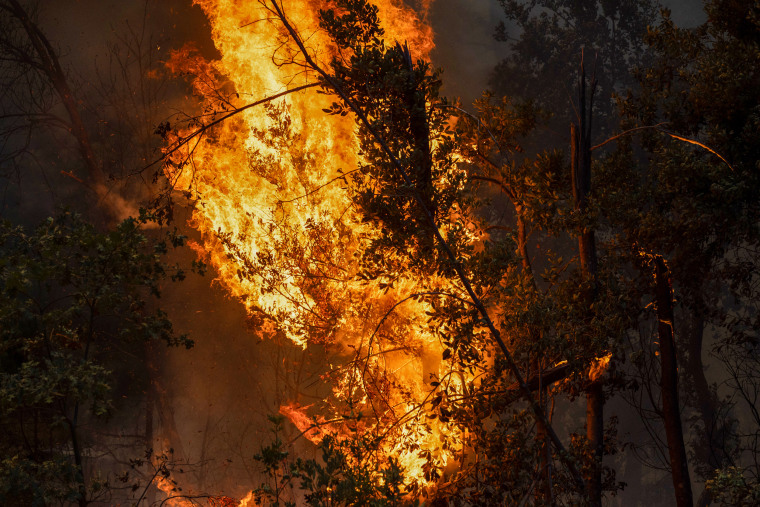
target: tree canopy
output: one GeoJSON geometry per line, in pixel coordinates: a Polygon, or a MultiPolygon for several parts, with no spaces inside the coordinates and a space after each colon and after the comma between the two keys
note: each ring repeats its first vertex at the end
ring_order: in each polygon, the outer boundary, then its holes
{"type": "Polygon", "coordinates": [[[63,212],[30,231],[3,221],[0,226],[0,317],[3,323],[0,333],[0,395],[3,461],[0,467],[0,500],[7,505],[47,505],[58,502],[86,505],[92,500],[110,501],[108,484],[117,478],[92,473],[87,458],[96,442],[92,436],[93,420],[108,416],[118,395],[137,389],[122,376],[130,374],[130,367],[143,372],[140,344],[161,340],[168,345],[191,347],[193,343],[187,336],[175,334],[166,314],[149,302],[159,296],[164,278],[182,279],[185,273],[163,260],[169,248],[181,246],[185,238],[174,233],[150,242],[140,228],[149,218],[128,219],[113,230],[101,233],[75,213],[63,212]],[[130,355],[136,361],[128,366],[130,355]]]}

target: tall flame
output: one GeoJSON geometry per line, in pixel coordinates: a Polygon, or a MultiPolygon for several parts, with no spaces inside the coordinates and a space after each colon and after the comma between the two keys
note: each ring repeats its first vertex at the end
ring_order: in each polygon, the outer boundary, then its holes
{"type": "MultiPolygon", "coordinates": [[[[448,432],[457,433],[453,425],[418,416],[427,399],[429,375],[442,375],[442,345],[425,330],[426,304],[411,297],[417,282],[403,277],[392,287],[378,288],[360,281],[355,253],[360,244],[378,233],[373,225],[363,222],[353,206],[343,176],[358,166],[358,143],[352,117],[324,114],[331,101],[314,88],[310,88],[246,110],[218,124],[186,146],[193,156],[185,159],[175,153],[175,165],[166,174],[196,202],[191,224],[203,234],[203,250],[218,272],[219,279],[232,295],[239,298],[262,326],[274,325],[304,349],[311,343],[331,344],[345,355],[363,359],[336,366],[331,373],[337,397],[357,403],[371,413],[376,429],[388,433],[386,451],[398,458],[411,480],[424,482],[422,451],[441,468],[454,456],[456,446],[446,442],[448,432]]],[[[217,117],[246,104],[317,80],[299,61],[288,48],[286,34],[263,2],[231,0],[194,0],[208,16],[220,58],[211,62],[193,56],[190,47],[172,59],[175,70],[193,74],[196,93],[203,98],[203,114],[217,117]]],[[[426,10],[429,1],[420,2],[416,12],[397,0],[382,0],[377,3],[388,41],[407,41],[417,56],[426,57],[433,47],[432,32],[416,13],[426,10]]],[[[328,62],[334,50],[330,40],[318,27],[318,11],[330,4],[325,0],[296,0],[285,2],[285,13],[319,60],[328,62]]],[[[293,404],[282,408],[294,422],[303,425],[302,412],[293,404]]]]}

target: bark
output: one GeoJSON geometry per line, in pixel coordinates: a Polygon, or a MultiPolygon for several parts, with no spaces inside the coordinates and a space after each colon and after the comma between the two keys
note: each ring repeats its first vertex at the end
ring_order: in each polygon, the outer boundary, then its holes
{"type": "Polygon", "coordinates": [[[587,389],[586,396],[587,401],[586,412],[586,420],[587,438],[594,460],[592,468],[589,472],[587,478],[587,492],[591,506],[601,506],[602,486],[601,474],[604,445],[604,402],[603,383],[599,380],[591,383],[587,389]]]}
{"type": "Polygon", "coordinates": [[[522,215],[522,206],[512,201],[515,208],[517,217],[517,223],[518,233],[517,237],[518,241],[518,252],[521,258],[521,265],[527,276],[529,276],[534,290],[537,290],[537,288],[533,274],[528,251],[527,248],[527,234],[525,221],[522,215]]]}
{"type": "Polygon", "coordinates": [[[679,507],[693,506],[693,500],[688,468],[688,464],[684,442],[680,411],[678,391],[678,371],[673,328],[673,297],[669,271],[662,257],[658,256],[655,260],[655,276],[658,325],[658,333],[660,346],[662,413],[668,446],[672,477],[676,498],[676,502],[679,507]]]}

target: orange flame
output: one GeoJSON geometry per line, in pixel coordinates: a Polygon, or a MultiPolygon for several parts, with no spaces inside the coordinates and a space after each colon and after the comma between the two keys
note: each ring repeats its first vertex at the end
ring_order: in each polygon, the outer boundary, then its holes
{"type": "MultiPolygon", "coordinates": [[[[356,252],[361,243],[379,233],[374,226],[363,222],[353,206],[343,178],[359,164],[355,125],[349,116],[323,114],[330,101],[311,88],[241,112],[192,140],[184,153],[174,153],[166,175],[196,202],[191,224],[202,233],[204,252],[218,273],[218,280],[254,314],[272,320],[295,344],[324,343],[362,359],[335,368],[327,374],[333,379],[337,398],[351,400],[372,413],[378,431],[387,435],[386,452],[398,459],[410,479],[424,483],[422,451],[441,468],[455,455],[457,446],[446,440],[459,431],[454,425],[421,417],[430,389],[426,382],[430,375],[444,376],[441,343],[425,330],[427,304],[412,298],[418,283],[401,275],[394,286],[381,289],[359,281],[356,252]]],[[[203,99],[203,114],[215,119],[243,105],[316,80],[314,75],[300,66],[288,47],[285,34],[263,2],[223,0],[196,0],[210,20],[213,37],[221,59],[206,62],[189,47],[174,56],[170,65],[174,71],[192,74],[195,92],[203,99]]],[[[431,28],[399,0],[382,0],[377,3],[388,41],[407,41],[416,55],[425,58],[433,48],[431,28]]],[[[318,29],[318,11],[330,3],[322,0],[287,1],[285,11],[319,61],[329,61],[333,51],[331,41],[318,29]]],[[[308,437],[319,438],[324,430],[311,428],[303,408],[291,403],[281,409],[308,437]]],[[[425,14],[431,0],[421,0],[417,5],[425,14]]]]}

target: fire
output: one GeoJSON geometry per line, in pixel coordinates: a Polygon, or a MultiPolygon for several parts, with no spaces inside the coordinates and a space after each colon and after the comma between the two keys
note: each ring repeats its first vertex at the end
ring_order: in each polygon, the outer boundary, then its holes
{"type": "Polygon", "coordinates": [[[240,500],[239,505],[241,507],[246,507],[250,505],[256,505],[251,503],[253,500],[253,492],[251,491],[244,497],[240,500]]]}
{"type": "MultiPolygon", "coordinates": [[[[414,297],[418,282],[401,274],[392,287],[380,288],[360,281],[355,253],[363,241],[379,233],[372,224],[365,223],[353,207],[344,177],[359,165],[355,123],[350,116],[324,114],[331,101],[312,87],[246,110],[218,124],[188,144],[184,153],[175,152],[167,175],[195,204],[191,224],[203,234],[201,249],[218,272],[218,280],[265,326],[275,326],[302,348],[317,343],[331,346],[349,360],[327,372],[335,387],[335,397],[369,415],[364,422],[375,432],[386,435],[385,452],[398,458],[409,479],[424,484],[432,478],[422,470],[426,461],[442,469],[459,452],[451,437],[460,431],[453,424],[423,417],[430,406],[430,377],[444,378],[449,370],[442,358],[443,346],[426,331],[427,304],[414,297]]],[[[202,98],[204,115],[217,118],[236,108],[286,90],[315,83],[317,77],[300,65],[299,55],[287,44],[287,36],[263,1],[196,0],[210,20],[214,40],[221,57],[213,62],[201,59],[189,47],[169,62],[175,71],[193,75],[195,91],[202,98]]],[[[417,57],[426,58],[433,46],[431,29],[423,22],[429,0],[417,4],[423,19],[399,0],[382,0],[377,3],[388,41],[407,41],[417,57]]],[[[284,11],[320,62],[328,62],[334,50],[329,39],[318,29],[318,11],[330,3],[324,0],[285,1],[284,11]]],[[[317,439],[323,431],[309,428],[305,408],[290,403],[280,409],[309,437],[317,439]]]]}
{"type": "Polygon", "coordinates": [[[610,353],[600,358],[595,358],[590,367],[588,372],[589,378],[592,382],[596,381],[609,371],[610,361],[613,355],[610,353]]]}
{"type": "Polygon", "coordinates": [[[167,495],[167,499],[165,501],[165,505],[172,507],[193,507],[193,502],[185,498],[181,495],[177,493],[176,486],[169,477],[157,476],[155,480],[155,484],[158,489],[167,495]]]}

